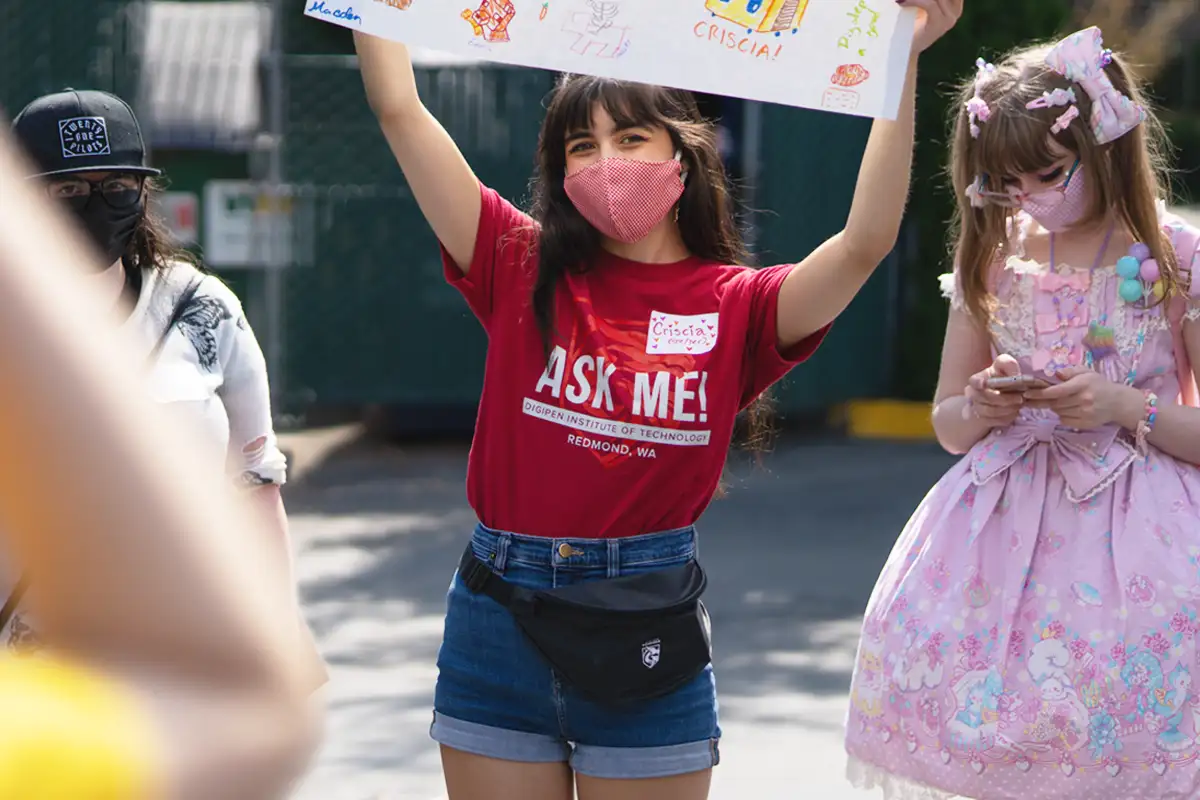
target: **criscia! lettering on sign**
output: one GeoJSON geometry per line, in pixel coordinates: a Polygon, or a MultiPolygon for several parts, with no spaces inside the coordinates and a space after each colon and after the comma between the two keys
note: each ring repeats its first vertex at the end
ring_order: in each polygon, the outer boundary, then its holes
{"type": "Polygon", "coordinates": [[[777,59],[782,52],[783,46],[779,44],[771,44],[742,31],[736,31],[717,23],[702,21],[694,25],[693,32],[696,37],[721,46],[727,50],[744,54],[752,58],[769,61],[777,59]]]}
{"type": "Polygon", "coordinates": [[[362,17],[355,12],[352,7],[340,8],[328,6],[325,0],[316,0],[308,7],[308,13],[313,14],[318,14],[335,19],[356,24],[361,26],[362,22],[362,17]]]}

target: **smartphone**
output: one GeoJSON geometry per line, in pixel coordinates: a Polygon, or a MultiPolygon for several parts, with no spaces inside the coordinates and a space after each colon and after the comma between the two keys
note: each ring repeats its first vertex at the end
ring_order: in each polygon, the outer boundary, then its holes
{"type": "Polygon", "coordinates": [[[997,376],[988,379],[985,385],[989,389],[1004,392],[1022,392],[1033,389],[1041,389],[1049,386],[1048,382],[1033,375],[1019,375],[1015,376],[997,376]]]}

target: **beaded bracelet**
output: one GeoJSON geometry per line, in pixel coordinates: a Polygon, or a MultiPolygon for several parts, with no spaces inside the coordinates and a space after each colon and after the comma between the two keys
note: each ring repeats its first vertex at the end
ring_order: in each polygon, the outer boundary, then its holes
{"type": "Polygon", "coordinates": [[[1147,437],[1153,429],[1156,421],[1157,411],[1157,394],[1148,390],[1144,392],[1145,404],[1142,418],[1139,422],[1136,431],[1136,445],[1138,452],[1144,455],[1147,453],[1147,437]]]}

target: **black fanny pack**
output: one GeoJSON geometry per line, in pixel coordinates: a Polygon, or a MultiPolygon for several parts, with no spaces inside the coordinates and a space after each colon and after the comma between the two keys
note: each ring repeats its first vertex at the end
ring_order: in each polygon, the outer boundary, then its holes
{"type": "Polygon", "coordinates": [[[460,578],[471,591],[488,596],[506,608],[538,650],[566,683],[596,703],[615,706],[664,696],[694,679],[712,660],[709,616],[700,600],[708,582],[704,571],[694,559],[681,565],[647,573],[588,582],[547,590],[534,590],[520,587],[498,576],[467,547],[460,564],[460,578]]]}

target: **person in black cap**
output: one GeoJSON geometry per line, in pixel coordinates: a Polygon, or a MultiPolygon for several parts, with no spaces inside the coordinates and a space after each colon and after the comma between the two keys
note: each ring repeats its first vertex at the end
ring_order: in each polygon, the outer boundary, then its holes
{"type": "MultiPolygon", "coordinates": [[[[203,468],[232,471],[231,477],[252,493],[280,559],[290,560],[286,515],[279,490],[286,478],[286,462],[274,434],[266,361],[236,295],[218,278],[201,270],[189,253],[172,245],[160,221],[147,211],[158,170],[147,165],[141,128],[130,106],[120,98],[102,91],[68,89],[35,99],[14,118],[13,132],[36,169],[30,178],[41,182],[49,196],[62,204],[79,223],[101,256],[97,281],[148,363],[147,382],[152,398],[179,411],[181,422],[198,426],[211,446],[195,453],[203,468]]],[[[0,645],[6,630],[9,649],[23,652],[39,649],[35,627],[19,613],[0,625],[0,645]]],[[[323,684],[325,672],[314,647],[314,681],[323,684]]],[[[18,601],[26,581],[20,579],[4,597],[18,601]]]]}
{"type": "Polygon", "coordinates": [[[129,105],[114,95],[97,91],[68,90],[36,99],[20,113],[14,122],[14,131],[38,170],[36,177],[46,180],[51,197],[64,201],[77,217],[104,258],[106,268],[128,254],[134,266],[149,266],[163,239],[161,229],[147,224],[145,182],[147,176],[158,176],[160,171],[147,165],[141,129],[129,105]]]}

